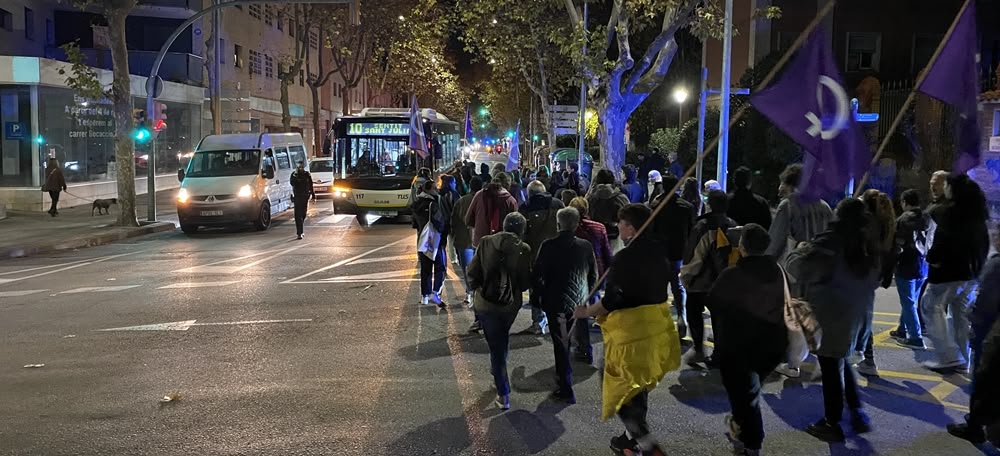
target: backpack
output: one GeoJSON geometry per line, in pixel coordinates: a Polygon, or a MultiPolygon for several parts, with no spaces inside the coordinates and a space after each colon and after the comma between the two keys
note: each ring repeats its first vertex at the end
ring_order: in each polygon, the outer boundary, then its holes
{"type": "Polygon", "coordinates": [[[735,265],[740,258],[738,247],[742,233],[742,227],[738,227],[726,228],[718,227],[705,235],[712,236],[711,251],[705,261],[706,265],[703,270],[703,274],[708,274],[708,279],[713,284],[723,270],[735,265]]]}
{"type": "Polygon", "coordinates": [[[484,298],[498,306],[503,307],[508,307],[516,305],[515,297],[516,293],[512,278],[507,268],[507,257],[502,252],[498,251],[499,258],[498,267],[487,276],[484,284],[482,294],[484,298]]]}

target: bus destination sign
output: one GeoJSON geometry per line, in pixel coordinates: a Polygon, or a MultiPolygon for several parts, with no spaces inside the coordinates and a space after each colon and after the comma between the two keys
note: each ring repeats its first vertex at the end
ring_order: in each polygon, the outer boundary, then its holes
{"type": "Polygon", "coordinates": [[[409,136],[409,123],[372,123],[360,122],[358,123],[349,123],[348,128],[347,135],[352,136],[369,136],[388,137],[409,136]]]}

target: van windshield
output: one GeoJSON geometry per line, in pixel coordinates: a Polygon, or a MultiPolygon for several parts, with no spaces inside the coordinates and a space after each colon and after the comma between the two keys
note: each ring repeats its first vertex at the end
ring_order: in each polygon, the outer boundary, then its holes
{"type": "Polygon", "coordinates": [[[331,160],[316,160],[310,162],[310,172],[314,173],[321,172],[325,172],[330,173],[334,172],[333,161],[331,160]]]}
{"type": "Polygon", "coordinates": [[[259,172],[261,151],[257,150],[225,150],[221,151],[197,151],[191,159],[186,172],[186,177],[213,177],[255,175],[259,172]]]}

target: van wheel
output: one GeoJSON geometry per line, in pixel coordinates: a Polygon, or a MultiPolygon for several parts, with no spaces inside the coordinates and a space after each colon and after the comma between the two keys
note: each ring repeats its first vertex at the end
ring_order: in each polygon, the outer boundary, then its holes
{"type": "Polygon", "coordinates": [[[199,227],[198,225],[182,224],[181,224],[180,228],[185,234],[190,235],[194,234],[198,231],[199,227]]]}
{"type": "Polygon", "coordinates": [[[257,230],[260,231],[264,231],[268,229],[271,223],[270,205],[269,202],[263,202],[261,206],[259,214],[257,219],[254,223],[257,230]]]}

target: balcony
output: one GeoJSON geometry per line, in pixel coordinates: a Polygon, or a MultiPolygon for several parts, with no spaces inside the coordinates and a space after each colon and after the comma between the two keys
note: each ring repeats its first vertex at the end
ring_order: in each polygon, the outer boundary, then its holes
{"type": "MultiPolygon", "coordinates": [[[[191,85],[204,86],[203,69],[204,59],[200,56],[184,53],[167,53],[159,70],[159,76],[167,81],[191,85]]],[[[129,69],[131,74],[143,76],[149,76],[157,53],[152,51],[129,51],[129,69]]],[[[100,49],[81,49],[86,58],[85,63],[91,67],[112,70],[112,62],[110,50],[100,49]]],[[[47,47],[46,52],[46,58],[64,61],[68,60],[64,51],[57,47],[47,47]]]]}

